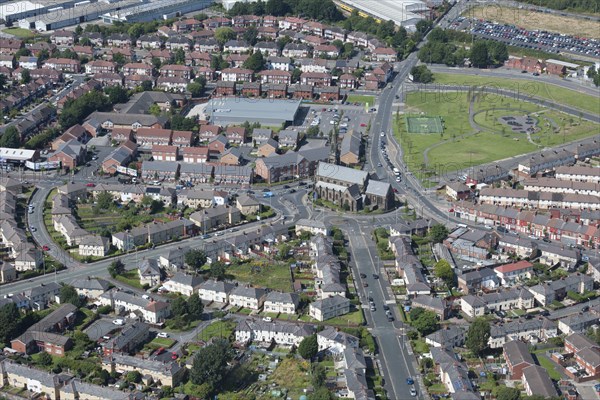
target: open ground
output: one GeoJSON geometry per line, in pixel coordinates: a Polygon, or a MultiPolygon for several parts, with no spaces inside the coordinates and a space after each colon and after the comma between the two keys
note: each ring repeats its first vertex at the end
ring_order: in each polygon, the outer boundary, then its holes
{"type": "Polygon", "coordinates": [[[581,37],[588,38],[600,38],[600,32],[597,21],[587,20],[553,14],[545,13],[524,9],[495,5],[486,5],[469,9],[466,13],[468,17],[493,21],[500,23],[513,25],[530,30],[542,30],[581,37]]]}
{"type": "Polygon", "coordinates": [[[403,147],[405,162],[414,173],[421,179],[463,169],[473,165],[483,164],[584,138],[598,133],[599,125],[566,114],[542,108],[530,103],[524,102],[501,96],[491,96],[473,100],[472,112],[474,117],[470,120],[469,98],[467,92],[452,92],[441,98],[439,93],[408,93],[406,100],[406,113],[412,114],[423,112],[431,116],[441,116],[445,125],[444,134],[407,134],[404,117],[398,116],[394,125],[394,134],[403,147]],[[537,123],[538,130],[530,134],[515,132],[498,120],[504,116],[531,116],[537,123]]]}
{"type": "Polygon", "coordinates": [[[467,85],[493,87],[502,88],[515,91],[530,96],[548,100],[573,107],[592,112],[597,112],[600,107],[600,97],[596,97],[571,90],[549,83],[543,82],[535,82],[530,80],[520,79],[495,78],[489,77],[444,73],[434,73],[434,82],[438,84],[459,85],[467,85]]]}

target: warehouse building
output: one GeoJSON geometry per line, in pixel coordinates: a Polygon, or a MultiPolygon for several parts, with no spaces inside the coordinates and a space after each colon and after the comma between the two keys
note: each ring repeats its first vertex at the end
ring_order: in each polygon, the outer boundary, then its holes
{"type": "Polygon", "coordinates": [[[422,0],[380,0],[376,1],[368,0],[343,0],[341,8],[348,11],[352,9],[356,9],[383,21],[391,20],[397,25],[403,26],[410,31],[414,30],[417,22],[424,19],[424,16],[429,9],[427,5],[422,0]]]}
{"type": "Polygon", "coordinates": [[[126,0],[115,2],[101,0],[97,2],[82,1],[54,4],[43,13],[34,16],[19,20],[19,27],[26,29],[35,29],[38,31],[46,31],[59,29],[67,26],[71,26],[98,19],[104,13],[115,10],[123,10],[137,8],[140,4],[140,0],[126,0]]]}
{"type": "Polygon", "coordinates": [[[235,97],[212,98],[207,104],[205,110],[205,114],[211,124],[220,126],[233,125],[238,125],[247,121],[251,123],[258,122],[265,126],[279,126],[284,123],[289,124],[293,124],[297,117],[300,108],[301,100],[256,99],[250,99],[235,97]]]}
{"type": "Polygon", "coordinates": [[[183,15],[183,14],[198,11],[209,7],[215,0],[159,0],[140,4],[134,9],[114,9],[102,15],[103,22],[108,23],[121,22],[125,23],[138,22],[145,22],[160,19],[167,19],[183,15]]]}

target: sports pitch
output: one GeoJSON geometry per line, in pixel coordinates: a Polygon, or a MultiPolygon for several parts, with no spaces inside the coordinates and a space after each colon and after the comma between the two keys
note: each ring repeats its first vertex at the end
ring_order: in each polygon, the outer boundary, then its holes
{"type": "Polygon", "coordinates": [[[406,125],[408,133],[419,133],[423,134],[436,133],[443,133],[443,127],[441,117],[437,116],[434,117],[430,116],[424,116],[414,117],[406,116],[406,125]]]}

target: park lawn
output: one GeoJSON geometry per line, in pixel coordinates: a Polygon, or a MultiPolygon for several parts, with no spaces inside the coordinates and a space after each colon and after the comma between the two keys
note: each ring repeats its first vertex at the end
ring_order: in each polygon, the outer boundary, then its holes
{"type": "Polygon", "coordinates": [[[11,27],[1,30],[5,33],[24,39],[32,38],[34,35],[30,30],[16,27],[11,27]]]}
{"type": "Polygon", "coordinates": [[[346,101],[352,103],[358,102],[359,103],[368,103],[370,107],[374,105],[375,100],[374,96],[366,95],[349,94],[346,101]]]}
{"type": "Polygon", "coordinates": [[[412,344],[414,352],[421,354],[428,353],[430,349],[429,348],[429,344],[428,346],[424,339],[419,339],[417,340],[412,341],[412,344]]]}
{"type": "Polygon", "coordinates": [[[237,281],[247,283],[254,286],[263,287],[286,292],[290,292],[291,288],[291,278],[290,269],[287,264],[276,262],[267,263],[267,262],[251,262],[234,263],[227,267],[226,273],[231,276],[237,281]]]}
{"type": "Polygon", "coordinates": [[[597,112],[600,107],[600,98],[582,93],[545,82],[534,82],[530,80],[515,78],[511,79],[446,73],[434,73],[434,79],[435,83],[442,84],[467,85],[474,85],[492,87],[497,87],[517,91],[521,93],[567,105],[591,112],[597,112]]]}
{"type": "Polygon", "coordinates": [[[114,278],[116,279],[123,283],[133,287],[141,289],[143,287],[140,283],[140,279],[136,268],[135,270],[125,271],[122,275],[118,275],[114,278]]]}
{"type": "Polygon", "coordinates": [[[200,340],[207,342],[214,337],[228,338],[232,335],[236,325],[235,321],[225,320],[222,320],[214,322],[202,330],[198,336],[200,340]]]}

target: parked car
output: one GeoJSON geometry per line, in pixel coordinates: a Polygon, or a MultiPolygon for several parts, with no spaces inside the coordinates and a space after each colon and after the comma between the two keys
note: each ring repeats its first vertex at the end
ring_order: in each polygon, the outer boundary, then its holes
{"type": "Polygon", "coordinates": [[[159,332],[157,335],[157,337],[162,338],[168,338],[169,336],[169,334],[165,332],[159,332]]]}

